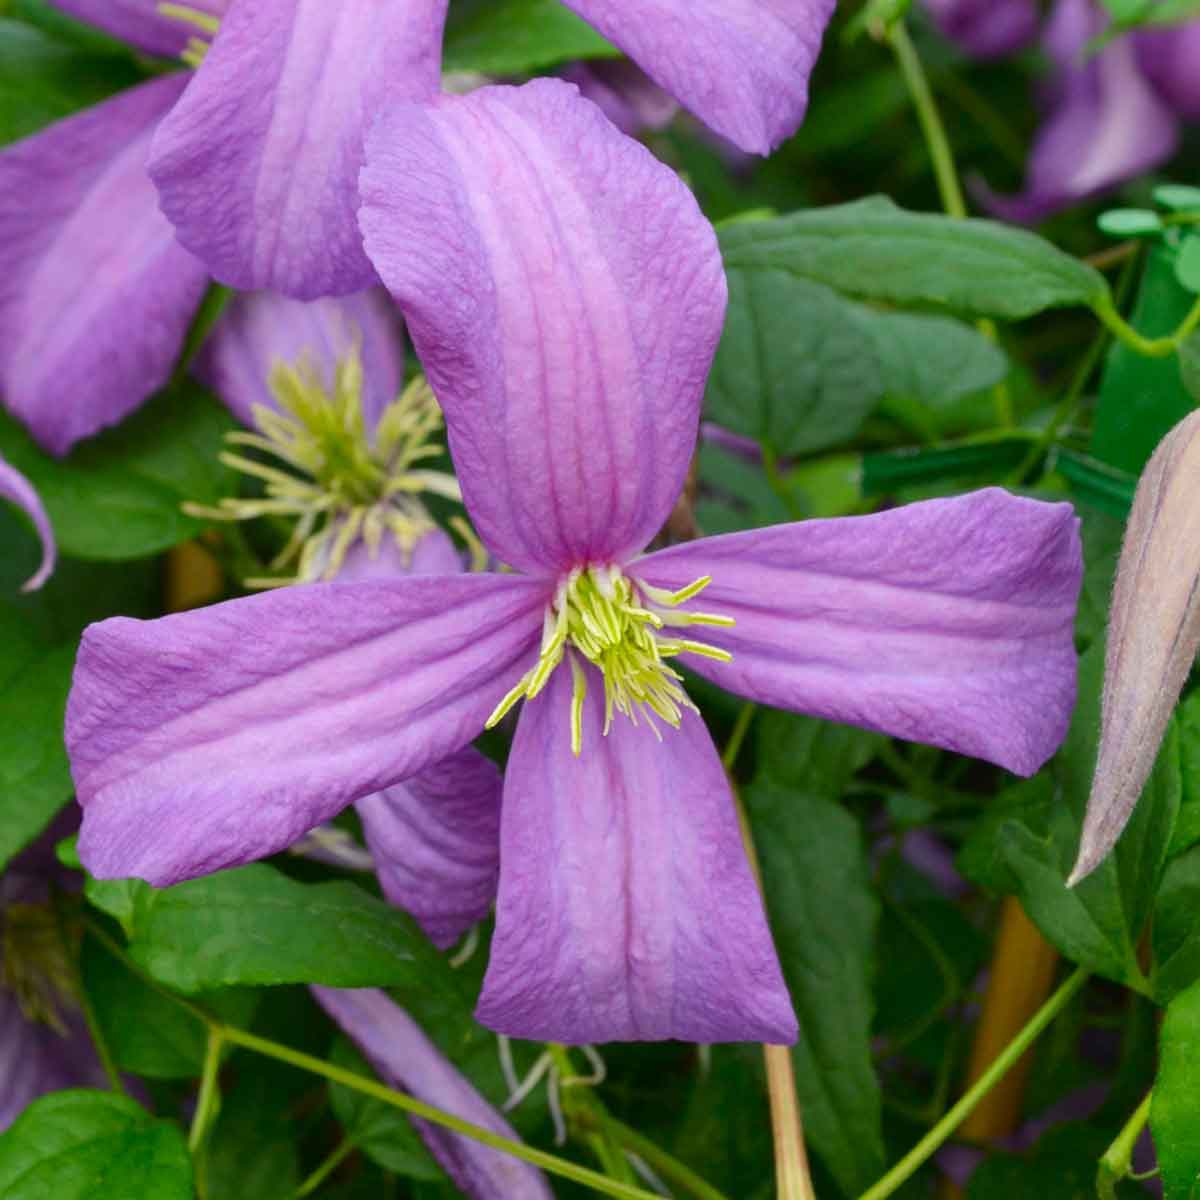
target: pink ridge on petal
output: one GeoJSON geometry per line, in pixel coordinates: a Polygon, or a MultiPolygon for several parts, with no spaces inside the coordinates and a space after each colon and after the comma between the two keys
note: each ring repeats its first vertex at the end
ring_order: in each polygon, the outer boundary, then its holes
{"type": "Polygon", "coordinates": [[[490,962],[476,1016],[483,1024],[510,1036],[575,1044],[672,1038],[698,1042],[749,1041],[792,1043],[798,1030],[755,882],[750,872],[726,775],[702,719],[686,710],[680,730],[664,729],[661,745],[648,728],[618,717],[607,737],[603,736],[603,683],[589,666],[582,753],[576,758],[570,746],[571,669],[564,663],[539,697],[524,704],[506,773],[501,823],[501,876],[490,962]]]}
{"type": "Polygon", "coordinates": [[[49,519],[40,498],[32,485],[24,475],[0,458],[0,495],[22,509],[32,522],[41,543],[42,555],[40,565],[32,577],[22,587],[22,591],[33,591],[41,587],[52,574],[56,561],[56,545],[49,519]]]}
{"type": "Polygon", "coordinates": [[[836,7],[833,0],[566,0],[566,4],[629,55],[650,77],[709,126],[745,151],[766,154],[799,127],[808,103],[808,79],[819,53],[823,32],[836,7]]]}
{"type": "Polygon", "coordinates": [[[530,664],[540,632],[547,590],[538,583],[508,576],[461,575],[298,586],[150,621],[113,618],[89,627],[84,634],[67,709],[66,741],[83,816],[80,857],[96,877],[137,876],[161,886],[274,853],[356,800],[395,784],[461,748],[479,733],[488,714],[530,664]]]}
{"type": "Polygon", "coordinates": [[[220,281],[243,290],[267,288],[301,299],[360,291],[374,282],[374,271],[364,255],[355,217],[365,129],[387,100],[424,100],[438,92],[445,0],[356,0],[352,4],[319,0],[232,0],[220,31],[179,104],[162,124],[152,146],[150,172],[159,189],[163,211],[177,229],[181,242],[201,258],[220,281]]]}
{"type": "Polygon", "coordinates": [[[0,152],[0,391],[5,405],[51,453],[64,454],[76,441],[120,420],[166,382],[207,281],[203,266],[182,248],[158,208],[157,198],[144,166],[154,125],[178,98],[186,79],[177,75],[153,80],[54,125],[0,152]]]}
{"type": "Polygon", "coordinates": [[[686,654],[679,660],[705,677],[750,699],[989,759],[1019,774],[1030,775],[1056,750],[1066,733],[1075,695],[1074,613],[1083,570],[1077,520],[1070,505],[1040,503],[993,488],[954,498],[925,501],[871,516],[809,521],[699,540],[650,555],[627,568],[629,575],[672,590],[708,574],[714,581],[689,607],[734,617],[733,628],[692,627],[691,636],[733,653],[731,664],[686,654]]]}
{"type": "Polygon", "coordinates": [[[382,116],[369,138],[361,218],[368,253],[407,318],[409,331],[446,416],[450,445],[468,509],[483,540],[501,561],[530,572],[560,571],[580,561],[618,559],[643,547],[664,522],[679,492],[695,444],[702,391],[723,322],[726,289],[714,233],[678,176],[617,130],[567,82],[545,79],[517,88],[489,88],[427,106],[396,105],[382,116]]]}

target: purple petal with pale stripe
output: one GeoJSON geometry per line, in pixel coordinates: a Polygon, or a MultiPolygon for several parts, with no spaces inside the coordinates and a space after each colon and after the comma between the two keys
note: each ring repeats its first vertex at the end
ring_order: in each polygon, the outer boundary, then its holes
{"type": "Polygon", "coordinates": [[[614,127],[564,81],[545,79],[516,88],[489,88],[422,107],[399,105],[383,115],[369,137],[361,217],[368,253],[406,316],[410,334],[446,415],[450,445],[468,509],[483,540],[501,561],[530,572],[559,571],[581,561],[615,560],[641,549],[662,525],[678,495],[694,448],[702,391],[723,322],[726,290],[714,233],[678,177],[614,127]]]}
{"type": "MultiPolygon", "coordinates": [[[[313,996],[360,1049],[384,1081],[428,1104],[512,1140],[520,1140],[515,1131],[458,1070],[437,1050],[410,1016],[379,989],[343,990],[312,986],[313,996]]],[[[471,1200],[553,1200],[541,1171],[500,1151],[430,1123],[414,1120],[418,1132],[459,1189],[471,1200]]]]}
{"type": "Polygon", "coordinates": [[[661,745],[649,729],[618,718],[605,738],[602,679],[591,666],[583,715],[583,750],[577,758],[570,748],[571,670],[563,663],[540,696],[524,704],[506,773],[502,813],[500,888],[490,962],[477,1012],[480,1022],[510,1036],[575,1043],[675,1038],[694,1042],[755,1041],[791,1043],[797,1036],[796,1022],[768,929],[759,893],[747,862],[727,778],[702,719],[686,710],[680,730],[664,729],[661,745]]]}
{"type": "Polygon", "coordinates": [[[499,832],[502,777],[497,767],[479,752],[469,747],[397,785],[359,801],[356,806],[383,891],[390,901],[413,915],[434,943],[443,949],[453,944],[469,927],[487,915],[496,894],[499,865],[499,832]]]}
{"type": "MultiPolygon", "coordinates": [[[[152,54],[174,57],[182,54],[190,37],[200,33],[198,26],[161,14],[158,0],[49,0],[54,7],[107,32],[137,48],[152,54]]],[[[188,7],[220,18],[227,6],[227,0],[186,0],[188,7]]]]}
{"type": "Polygon", "coordinates": [[[22,587],[23,592],[39,589],[52,574],[56,560],[56,545],[49,519],[37,493],[26,477],[0,458],[0,495],[20,507],[30,519],[41,542],[42,552],[41,562],[35,573],[22,587]]]}
{"type": "Polygon", "coordinates": [[[563,0],[567,5],[628,54],[647,74],[710,127],[746,151],[766,154],[799,127],[808,103],[808,79],[820,50],[822,35],[835,7],[835,0],[636,0],[563,0]]]}
{"type": "Polygon", "coordinates": [[[1035,502],[993,488],[955,498],[926,501],[871,516],[809,521],[705,539],[650,555],[627,568],[633,577],[673,590],[709,573],[714,581],[694,603],[697,608],[734,617],[734,628],[701,628],[694,635],[734,654],[729,665],[689,654],[680,660],[707,678],[751,699],[988,759],[1020,774],[1031,774],[1055,751],[1065,735],[1075,695],[1076,657],[1071,633],[1082,568],[1077,522],[1070,505],[1035,502]]]}
{"type": "Polygon", "coordinates": [[[317,369],[327,388],[332,389],[337,366],[357,343],[363,367],[363,408],[368,429],[373,429],[384,409],[397,397],[403,382],[403,346],[398,319],[385,291],[375,289],[345,297],[302,302],[267,291],[236,296],[205,344],[197,370],[244,425],[254,426],[253,406],[278,407],[268,385],[273,367],[279,363],[294,364],[303,357],[317,369]]]}
{"type": "Polygon", "coordinates": [[[118,421],[166,382],[207,281],[202,265],[178,245],[172,229],[159,212],[155,193],[144,168],[152,128],[178,97],[186,80],[172,76],[150,81],[0,151],[0,388],[5,404],[49,451],[63,454],[74,442],[118,421]]]}
{"type": "Polygon", "coordinates": [[[298,586],[150,621],[113,618],[89,627],[84,634],[67,709],[66,739],[78,796],[84,812],[78,851],[95,877],[138,876],[160,886],[274,853],[354,801],[401,781],[467,744],[534,656],[547,597],[545,585],[503,575],[461,575],[298,586]]]}
{"type": "Polygon", "coordinates": [[[1131,40],[1117,39],[1094,56],[1085,58],[1087,43],[1104,27],[1086,0],[1058,0],[1044,39],[1044,49],[1057,66],[1058,76],[1052,79],[1050,111],[1031,151],[1024,191],[1014,196],[999,195],[985,185],[975,185],[981,202],[990,212],[1013,222],[1033,223],[1058,210],[1105,191],[1158,166],[1172,156],[1178,144],[1179,130],[1176,118],[1151,87],[1139,68],[1131,40]]]}
{"type": "Polygon", "coordinates": [[[178,230],[181,242],[199,256],[220,281],[243,290],[266,288],[302,299],[360,291],[374,282],[374,271],[364,255],[355,217],[365,129],[385,102],[399,99],[422,100],[437,93],[446,0],[358,0],[354,3],[332,3],[328,0],[233,0],[217,37],[180,102],[160,127],[152,148],[150,172],[159,188],[163,211],[178,230]]]}
{"type": "Polygon", "coordinates": [[[1041,14],[1035,0],[923,0],[924,6],[943,35],[960,46],[968,55],[983,59],[1002,57],[1019,51],[1036,39],[1041,14]]]}
{"type": "Polygon", "coordinates": [[[1194,21],[1181,26],[1137,33],[1135,40],[1139,65],[1156,87],[1161,95],[1185,120],[1196,122],[1200,120],[1200,21],[1194,21]]]}

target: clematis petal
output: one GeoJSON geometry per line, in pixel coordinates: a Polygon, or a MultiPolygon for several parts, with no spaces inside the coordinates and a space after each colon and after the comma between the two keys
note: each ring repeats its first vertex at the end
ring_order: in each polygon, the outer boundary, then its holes
{"type": "Polygon", "coordinates": [[[413,915],[434,943],[443,949],[453,944],[469,927],[487,915],[496,894],[499,865],[499,828],[502,778],[497,766],[477,751],[469,747],[397,785],[359,801],[356,806],[383,891],[390,901],[413,915]]]}
{"type": "Polygon", "coordinates": [[[808,79],[819,52],[823,33],[835,7],[835,0],[636,0],[563,0],[567,5],[628,54],[644,71],[710,127],[747,152],[766,154],[799,127],[807,106],[808,79]]]}
{"type": "Polygon", "coordinates": [[[39,589],[52,574],[56,560],[56,545],[50,522],[39,496],[26,477],[0,458],[0,495],[20,507],[29,517],[41,542],[42,552],[41,562],[35,573],[22,587],[23,592],[39,589]]]}
{"type": "Polygon", "coordinates": [[[144,168],[152,128],[179,96],[184,79],[170,76],[151,81],[59,123],[0,152],[0,388],[5,404],[49,451],[63,454],[75,441],[119,420],[166,382],[206,283],[204,267],[178,245],[171,227],[158,211],[156,195],[144,168]]]}
{"type": "Polygon", "coordinates": [[[928,501],[865,517],[809,521],[700,540],[650,555],[627,570],[657,587],[678,588],[706,574],[714,579],[696,605],[735,618],[734,628],[703,628],[702,640],[732,652],[731,664],[689,655],[680,660],[707,678],[751,699],[988,759],[1020,774],[1031,774],[1053,753],[1066,733],[1075,693],[1076,657],[1071,633],[1082,568],[1078,524],[1070,505],[1035,502],[992,488],[962,496],[928,501]]]}
{"type": "Polygon", "coordinates": [[[1037,137],[1029,159],[1025,190],[1016,196],[1000,196],[985,185],[975,187],[983,206],[998,216],[1019,223],[1033,223],[1058,210],[1105,191],[1168,160],[1178,144],[1179,130],[1175,117],[1150,86],[1138,66],[1133,45],[1128,38],[1114,41],[1093,57],[1085,59],[1086,45],[1104,27],[1087,0],[1059,0],[1044,38],[1044,49],[1058,66],[1048,118],[1037,137]]]}
{"type": "Polygon", "coordinates": [[[368,253],[406,316],[410,334],[445,413],[451,449],[468,509],[484,542],[503,561],[527,571],[556,571],[582,560],[615,560],[643,547],[664,522],[679,492],[694,448],[702,390],[722,326],[726,291],[714,233],[678,176],[617,130],[568,83],[545,78],[518,88],[489,88],[424,107],[400,105],[383,114],[369,137],[361,219],[368,253]]]}
{"type": "Polygon", "coordinates": [[[691,1041],[795,1041],[797,1027],[754,880],[748,866],[726,775],[702,719],[685,711],[680,730],[666,729],[660,745],[650,730],[621,720],[603,737],[603,686],[598,673],[588,666],[589,686],[583,709],[583,752],[577,759],[571,748],[572,673],[565,666],[556,671],[543,694],[524,705],[506,772],[501,825],[501,876],[490,962],[476,1016],[486,1026],[516,1037],[574,1043],[675,1038],[691,1041]]]}
{"type": "MultiPolygon", "coordinates": [[[[158,0],[49,0],[54,7],[107,32],[137,48],[152,54],[174,57],[181,55],[192,36],[198,34],[198,26],[161,13],[158,0]]],[[[187,8],[219,18],[227,8],[227,0],[187,0],[187,8]]]]}
{"type": "Polygon", "coordinates": [[[1193,122],[1200,121],[1200,72],[1195,68],[1200,56],[1200,21],[1194,21],[1172,28],[1140,32],[1135,37],[1138,63],[1161,95],[1182,118],[1193,122]]]}
{"type": "Polygon", "coordinates": [[[82,1021],[73,1014],[68,1015],[69,1032],[65,1036],[45,1025],[32,1022],[25,1016],[14,997],[0,985],[0,1132],[4,1131],[32,1101],[50,1092],[70,1087],[101,1086],[103,1078],[82,1021]]]}
{"type": "Polygon", "coordinates": [[[177,228],[181,242],[203,260],[218,279],[241,290],[267,288],[301,299],[359,291],[374,282],[374,273],[363,252],[355,217],[365,127],[387,99],[423,100],[438,91],[441,39],[447,0],[364,0],[351,4],[314,0],[232,0],[220,31],[179,104],[160,127],[152,148],[150,172],[159,188],[163,211],[177,228]]]}
{"type": "Polygon", "coordinates": [[[136,875],[160,886],[274,853],[357,799],[393,785],[466,745],[535,655],[547,596],[544,584],[498,575],[462,575],[298,586],[146,622],[114,617],[86,629],[68,702],[66,738],[83,819],[78,850],[90,873],[99,877],[136,875]]]}
{"type": "Polygon", "coordinates": [[[561,73],[563,78],[579,87],[582,96],[596,104],[616,127],[629,136],[638,137],[644,132],[662,130],[672,121],[678,110],[677,102],[660,88],[635,64],[626,59],[576,62],[561,73]]]}
{"type": "Polygon", "coordinates": [[[294,364],[303,358],[317,368],[327,388],[332,389],[337,366],[357,344],[363,369],[363,409],[368,428],[373,428],[385,408],[396,398],[403,382],[403,348],[398,321],[389,298],[380,288],[345,297],[303,302],[265,291],[235,296],[206,343],[198,365],[199,372],[243,424],[254,425],[253,406],[277,407],[268,382],[276,363],[294,364]]]}
{"type": "Polygon", "coordinates": [[[967,54],[982,59],[1003,57],[1021,50],[1036,39],[1041,14],[1035,0],[924,0],[924,6],[943,35],[960,46],[967,54]]]}
{"type": "MultiPolygon", "coordinates": [[[[343,990],[312,986],[312,994],[331,1017],[359,1047],[376,1071],[390,1086],[404,1090],[420,1100],[509,1139],[520,1140],[515,1131],[458,1070],[437,1050],[410,1016],[379,989],[343,990]]],[[[420,1135],[459,1189],[471,1200],[553,1200],[541,1171],[497,1150],[427,1122],[413,1121],[420,1135]]]]}

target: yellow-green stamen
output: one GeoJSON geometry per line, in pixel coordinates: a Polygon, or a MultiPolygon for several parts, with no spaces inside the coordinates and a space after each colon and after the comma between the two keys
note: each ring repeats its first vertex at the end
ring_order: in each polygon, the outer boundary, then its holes
{"type": "Polygon", "coordinates": [[[156,5],[157,13],[169,19],[173,19],[194,27],[206,34],[207,38],[194,35],[189,37],[187,44],[180,57],[185,63],[195,68],[202,63],[209,47],[209,40],[216,35],[220,27],[220,19],[212,14],[185,4],[163,2],[156,5]]]}
{"type": "Polygon", "coordinates": [[[441,412],[426,381],[418,376],[383,413],[373,434],[367,429],[362,404],[363,374],[357,346],[338,364],[331,389],[307,358],[293,364],[276,363],[269,384],[278,407],[254,406],[258,432],[234,432],[225,439],[236,450],[249,449],[275,460],[273,464],[231,450],[220,457],[227,466],[262,482],[265,495],[255,498],[226,498],[215,508],[185,504],[189,514],[220,521],[242,521],[264,516],[296,519],[289,540],[271,565],[275,571],[296,564],[294,576],[247,580],[247,586],[275,586],[294,582],[332,579],[338,574],[351,547],[360,540],[374,556],[389,533],[406,561],[419,539],[436,527],[419,498],[425,491],[461,502],[461,492],[454,475],[427,468],[425,461],[442,453],[437,438],[443,427],[441,412]]]}
{"type": "Polygon", "coordinates": [[[544,616],[542,644],[537,664],[503,698],[487,722],[491,728],[522,698],[533,699],[540,693],[565,656],[569,658],[573,679],[571,735],[573,753],[579,755],[582,748],[582,716],[587,677],[577,656],[582,656],[603,674],[605,690],[605,736],[610,730],[614,712],[623,714],[637,725],[639,712],[656,736],[661,736],[653,717],[678,729],[684,708],[696,709],[682,687],[682,676],[664,660],[689,652],[725,662],[732,661],[729,652],[706,643],[662,633],[667,627],[734,625],[732,618],[710,613],[680,611],[679,606],[698,595],[712,580],[707,575],[674,593],[628,578],[616,566],[590,566],[572,571],[562,583],[544,616]]]}

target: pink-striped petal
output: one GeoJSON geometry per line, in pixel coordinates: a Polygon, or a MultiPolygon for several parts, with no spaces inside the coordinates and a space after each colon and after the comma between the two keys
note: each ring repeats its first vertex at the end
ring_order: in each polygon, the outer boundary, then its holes
{"type": "Polygon", "coordinates": [[[1076,662],[1072,626],[1082,570],[1078,523],[1069,505],[1030,501],[993,488],[951,499],[932,500],[865,517],[810,521],[700,540],[660,552],[632,564],[629,575],[674,590],[708,574],[714,579],[693,606],[735,618],[734,628],[693,628],[692,635],[733,653],[728,665],[691,654],[680,659],[705,677],[751,699],[988,759],[1020,774],[1031,774],[1056,750],[1066,733],[1075,693],[1076,662]]]}
{"type": "Polygon", "coordinates": [[[647,74],[710,127],[746,151],[765,154],[799,127],[807,106],[809,77],[819,52],[823,33],[836,5],[833,0],[566,0],[566,4],[627,53],[647,74]]]}
{"type": "Polygon", "coordinates": [[[400,105],[383,114],[369,138],[361,217],[367,251],[407,318],[409,331],[446,416],[450,445],[468,509],[481,536],[498,558],[525,571],[559,571],[579,561],[608,561],[640,550],[662,525],[679,493],[695,443],[702,390],[723,322],[726,291],[714,233],[678,177],[614,127],[567,82],[545,79],[516,88],[489,88],[424,107],[400,105]]]}
{"type": "Polygon", "coordinates": [[[477,734],[497,702],[531,664],[547,598],[544,585],[506,575],[459,575],[299,586],[151,621],[112,618],[86,629],[68,703],[66,737],[78,798],[85,811],[78,850],[90,873],[99,877],[137,876],[161,886],[279,851],[356,799],[389,787],[458,750],[477,734]]]}
{"type": "Polygon", "coordinates": [[[321,0],[232,0],[220,31],[179,104],[162,124],[153,145],[149,170],[160,191],[162,209],[178,231],[181,242],[203,260],[218,280],[243,290],[265,288],[301,299],[360,291],[374,282],[374,273],[363,252],[355,217],[365,129],[384,103],[398,99],[422,100],[437,93],[446,0],[356,0],[352,4],[321,0]]]}
{"type": "Polygon", "coordinates": [[[0,388],[5,404],[50,452],[65,453],[76,441],[120,420],[166,382],[207,281],[202,265],[178,245],[172,229],[160,214],[154,189],[144,169],[154,125],[177,99],[185,81],[178,75],[150,81],[0,151],[0,388]]]}
{"type": "Polygon", "coordinates": [[[501,833],[501,874],[495,934],[477,1017],[484,1025],[514,1037],[576,1043],[674,1038],[698,1042],[739,1041],[792,1042],[798,1031],[755,883],[748,865],[726,776],[702,719],[686,710],[680,730],[665,729],[661,745],[648,728],[619,719],[603,737],[603,682],[591,666],[583,717],[583,750],[578,758],[571,750],[570,720],[572,673],[564,663],[538,698],[525,702],[506,772],[501,833]]]}

